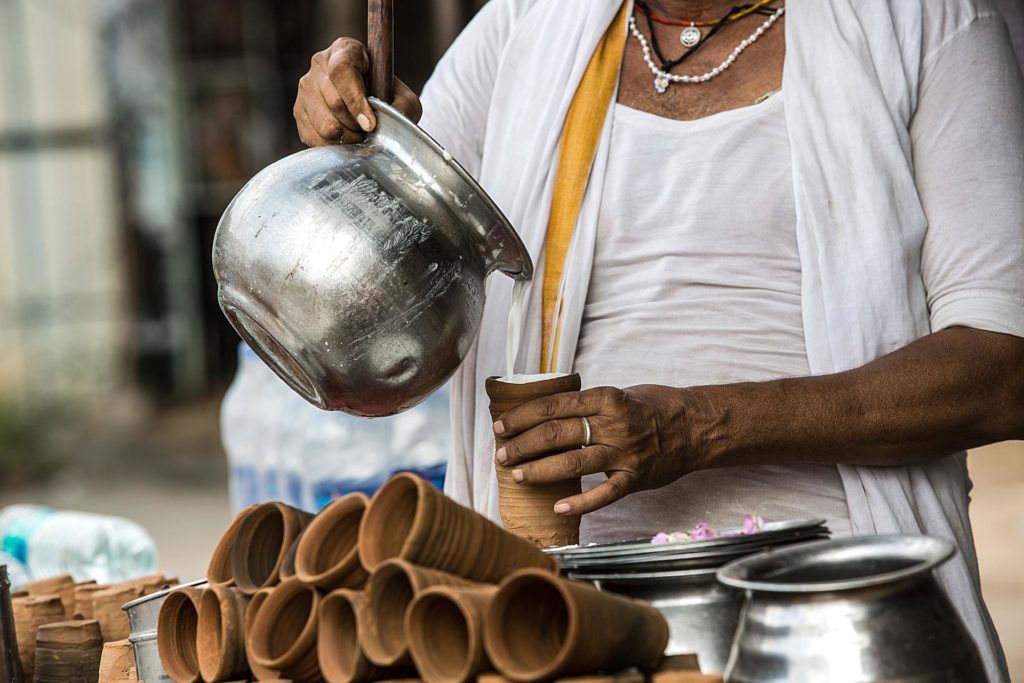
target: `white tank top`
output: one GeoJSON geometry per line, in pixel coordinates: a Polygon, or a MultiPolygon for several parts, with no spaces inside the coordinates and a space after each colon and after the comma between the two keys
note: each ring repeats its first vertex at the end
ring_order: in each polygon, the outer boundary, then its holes
{"type": "MultiPolygon", "coordinates": [[[[575,363],[586,387],[608,385],[620,387],[648,383],[682,387],[809,375],[801,313],[801,272],[796,240],[793,180],[782,93],[777,93],[761,103],[693,121],[670,120],[620,105],[615,105],[610,156],[602,201],[594,263],[575,363]]],[[[848,511],[838,469],[833,465],[748,466],[695,472],[664,488],[637,493],[583,519],[581,542],[613,541],[690,527],[703,520],[718,528],[741,525],[744,513],[759,513],[767,520],[824,517],[834,533],[850,533],[848,511]]],[[[586,489],[604,480],[604,474],[586,478],[586,489]]]]}

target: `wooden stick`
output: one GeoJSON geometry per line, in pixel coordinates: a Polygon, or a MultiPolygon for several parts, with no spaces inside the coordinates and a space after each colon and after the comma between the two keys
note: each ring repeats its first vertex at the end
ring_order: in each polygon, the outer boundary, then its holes
{"type": "Polygon", "coordinates": [[[370,55],[369,94],[385,102],[390,104],[393,98],[393,0],[368,0],[368,47],[370,55]]]}

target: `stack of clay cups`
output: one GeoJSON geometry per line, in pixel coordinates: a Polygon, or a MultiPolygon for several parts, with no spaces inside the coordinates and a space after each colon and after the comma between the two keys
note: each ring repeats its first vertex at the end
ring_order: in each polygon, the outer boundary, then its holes
{"type": "Polygon", "coordinates": [[[103,642],[99,625],[96,620],[77,620],[50,623],[39,627],[37,634],[34,673],[34,683],[96,683],[98,679],[103,642]]]}
{"type": "MultiPolygon", "coordinates": [[[[581,493],[581,482],[579,478],[544,484],[531,484],[513,481],[514,466],[507,466],[495,461],[495,467],[501,520],[506,529],[542,548],[578,544],[580,521],[579,516],[554,513],[554,505],[560,500],[581,493]]],[[[484,388],[490,400],[489,409],[492,420],[497,421],[508,411],[532,400],[561,393],[579,391],[581,387],[580,374],[532,375],[532,381],[515,382],[496,377],[487,378],[484,388]]],[[[499,435],[495,437],[496,450],[505,445],[506,440],[499,435]]]]}
{"type": "Polygon", "coordinates": [[[210,587],[206,594],[174,591],[164,602],[157,634],[166,670],[176,683],[223,680],[231,667],[211,664],[245,661],[246,673],[233,672],[234,678],[285,679],[300,683],[357,683],[417,676],[431,683],[467,683],[495,667],[508,677],[528,683],[554,672],[598,672],[656,663],[667,641],[667,626],[658,612],[646,604],[614,596],[557,577],[558,564],[529,541],[510,533],[475,512],[452,501],[423,479],[405,472],[392,477],[371,500],[354,493],[330,504],[308,524],[268,523],[264,505],[248,509],[232,524],[211,560],[210,587]],[[555,598],[564,617],[552,628],[536,629],[503,648],[503,638],[516,638],[506,625],[519,626],[520,613],[505,614],[510,603],[528,605],[543,615],[544,603],[555,598]],[[595,631],[601,647],[580,645],[592,633],[579,625],[593,619],[609,620],[595,631]],[[238,558],[261,556],[264,561],[250,563],[244,580],[238,558]],[[294,575],[281,579],[287,555],[294,556],[294,575]],[[241,616],[245,657],[239,655],[236,626],[241,616]],[[627,625],[634,636],[614,636],[619,625],[627,625]],[[237,645],[230,653],[223,643],[229,638],[237,645]],[[243,611],[239,595],[252,596],[243,611]],[[258,533],[249,527],[258,523],[264,529],[258,533]]]}
{"type": "Polygon", "coordinates": [[[356,614],[358,638],[369,661],[382,667],[414,664],[419,676],[430,683],[467,683],[495,667],[508,678],[527,683],[575,673],[613,672],[633,666],[654,667],[660,660],[668,639],[668,626],[660,613],[649,604],[603,593],[590,586],[559,578],[556,563],[525,539],[515,536],[449,499],[421,479],[406,474],[393,477],[373,499],[360,529],[360,552],[371,575],[356,614]],[[546,605],[552,600],[566,616],[560,623],[546,629],[536,625],[546,618],[546,605]],[[504,614],[508,605],[519,605],[538,620],[526,627],[504,614]],[[510,638],[517,638],[510,647],[501,647],[510,638]],[[596,638],[600,645],[586,644],[596,638]]]}
{"type": "Polygon", "coordinates": [[[255,664],[247,651],[246,637],[256,612],[272,589],[280,583],[282,567],[313,515],[280,503],[266,503],[248,508],[237,516],[219,541],[208,566],[206,590],[188,587],[171,592],[163,602],[158,619],[157,642],[162,664],[169,677],[177,683],[206,681],[211,683],[244,679],[255,673],[260,680],[277,678],[280,672],[267,670],[255,664]]]}

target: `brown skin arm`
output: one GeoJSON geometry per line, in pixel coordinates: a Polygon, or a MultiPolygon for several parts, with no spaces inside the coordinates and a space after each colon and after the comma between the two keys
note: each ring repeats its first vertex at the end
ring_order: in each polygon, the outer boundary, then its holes
{"type": "Polygon", "coordinates": [[[961,450],[1003,440],[1024,438],[1024,338],[966,328],[951,328],[927,336],[859,368],[830,375],[679,389],[660,385],[642,385],[621,389],[605,387],[539,399],[506,412],[494,426],[496,433],[512,437],[496,457],[506,465],[518,465],[518,480],[539,483],[604,472],[609,479],[590,491],[558,502],[556,512],[579,515],[603,507],[632,492],[661,487],[697,470],[740,465],[818,463],[880,466],[924,463],[961,450]],[[583,415],[588,417],[592,428],[592,445],[580,450],[584,435],[583,415]]]}

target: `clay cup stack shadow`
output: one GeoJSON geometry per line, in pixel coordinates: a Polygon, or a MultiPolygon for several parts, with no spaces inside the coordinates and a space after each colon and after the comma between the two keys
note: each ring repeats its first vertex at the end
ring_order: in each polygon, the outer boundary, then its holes
{"type": "Polygon", "coordinates": [[[161,608],[157,639],[164,668],[175,683],[289,680],[299,683],[360,683],[408,678],[437,683],[466,683],[496,669],[506,679],[527,683],[578,673],[614,672],[631,667],[656,667],[667,644],[668,632],[664,618],[648,604],[615,596],[559,577],[557,562],[534,544],[450,499],[426,481],[407,472],[393,476],[371,500],[358,493],[336,500],[313,518],[278,502],[254,506],[240,513],[225,533],[210,560],[207,590],[183,589],[170,594],[161,608]]]}

